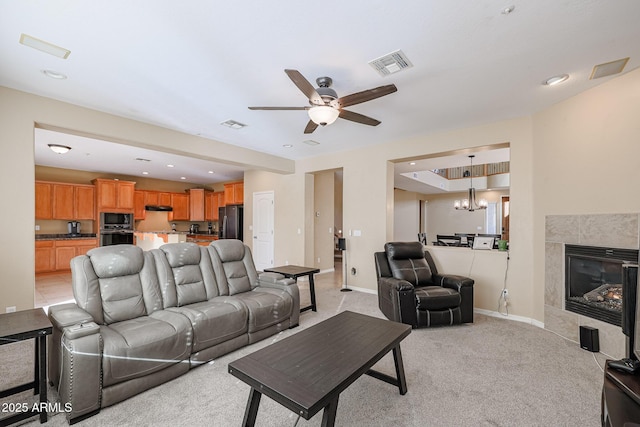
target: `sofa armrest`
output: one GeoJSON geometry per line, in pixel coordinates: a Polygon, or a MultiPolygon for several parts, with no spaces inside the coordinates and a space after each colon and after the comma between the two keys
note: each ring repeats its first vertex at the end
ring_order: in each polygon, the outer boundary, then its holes
{"type": "Polygon", "coordinates": [[[392,277],[378,277],[378,292],[379,308],[388,319],[417,327],[417,318],[416,303],[414,287],[410,282],[392,277]]]}
{"type": "Polygon", "coordinates": [[[474,295],[474,280],[465,276],[455,275],[433,275],[434,284],[453,289],[459,292],[461,296],[461,302],[460,306],[461,312],[461,319],[462,323],[473,323],[474,295]]]}
{"type": "Polygon", "coordinates": [[[94,320],[90,314],[73,303],[68,304],[63,304],[50,306],[48,316],[54,328],[60,330],[66,327],[74,325],[93,321],[94,320]]]}
{"type": "Polygon", "coordinates": [[[286,278],[284,275],[277,273],[268,272],[264,273],[260,273],[258,277],[258,287],[273,288],[283,290],[291,296],[293,300],[292,314],[291,314],[289,327],[292,328],[299,325],[300,307],[300,300],[299,289],[295,280],[286,278]]]}

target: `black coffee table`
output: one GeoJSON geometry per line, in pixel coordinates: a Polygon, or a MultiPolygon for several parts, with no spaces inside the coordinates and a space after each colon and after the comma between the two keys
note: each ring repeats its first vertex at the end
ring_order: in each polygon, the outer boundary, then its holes
{"type": "Polygon", "coordinates": [[[324,408],[322,426],[334,426],[337,409],[339,394],[363,374],[367,374],[398,387],[399,393],[405,395],[407,388],[400,348],[400,343],[411,331],[411,326],[352,312],[346,311],[283,340],[230,363],[228,368],[230,373],[252,387],[244,415],[243,426],[254,426],[261,396],[264,394],[308,420],[324,408]],[[369,369],[389,351],[393,351],[396,373],[394,377],[369,369]]]}

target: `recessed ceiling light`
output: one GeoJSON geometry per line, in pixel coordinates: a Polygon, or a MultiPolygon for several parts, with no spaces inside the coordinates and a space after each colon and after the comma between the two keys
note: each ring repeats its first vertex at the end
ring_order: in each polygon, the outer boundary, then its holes
{"type": "Polygon", "coordinates": [[[413,165],[412,166],[417,164],[415,163],[417,162],[410,162],[409,165],[413,165]]]}
{"type": "Polygon", "coordinates": [[[59,154],[64,154],[70,151],[72,147],[56,144],[48,144],[48,146],[54,153],[59,154]]]}
{"type": "Polygon", "coordinates": [[[166,166],[170,168],[173,168],[175,166],[172,164],[167,164],[166,166]]]}
{"type": "Polygon", "coordinates": [[[230,119],[219,124],[229,127],[233,129],[240,129],[247,126],[248,125],[230,119]]]}
{"type": "Polygon", "coordinates": [[[67,76],[61,73],[51,70],[46,69],[42,71],[45,75],[51,78],[61,80],[67,79],[67,76]]]}
{"type": "Polygon", "coordinates": [[[515,6],[513,5],[506,7],[501,11],[502,14],[507,15],[511,13],[515,10],[515,6]]]}
{"type": "Polygon", "coordinates": [[[553,86],[563,82],[569,79],[569,75],[567,74],[561,74],[563,75],[558,75],[551,77],[547,79],[543,82],[544,85],[553,86]]]}
{"type": "Polygon", "coordinates": [[[146,171],[143,171],[142,173],[143,175],[147,175],[150,173],[146,171]]]}
{"type": "Polygon", "coordinates": [[[183,176],[179,178],[182,180],[186,180],[187,178],[183,176]]]}
{"type": "Polygon", "coordinates": [[[210,171],[212,170],[208,171],[209,174],[213,174],[214,172],[215,171],[210,171]]]}
{"type": "Polygon", "coordinates": [[[69,56],[70,52],[69,50],[25,34],[21,34],[19,42],[22,44],[63,59],[65,59],[69,56]]]}
{"type": "Polygon", "coordinates": [[[291,148],[294,146],[291,144],[284,144],[283,147],[286,148],[291,148]]]}

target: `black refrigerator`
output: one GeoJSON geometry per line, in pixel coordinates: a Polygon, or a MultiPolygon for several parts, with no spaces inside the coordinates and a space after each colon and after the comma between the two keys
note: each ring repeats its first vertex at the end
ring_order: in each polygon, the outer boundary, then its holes
{"type": "Polygon", "coordinates": [[[236,239],[243,240],[243,205],[227,205],[227,206],[219,208],[219,239],[236,239]]]}

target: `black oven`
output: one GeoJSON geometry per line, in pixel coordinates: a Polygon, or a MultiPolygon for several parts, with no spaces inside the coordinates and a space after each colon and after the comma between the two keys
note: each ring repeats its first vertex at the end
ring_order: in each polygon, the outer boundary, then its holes
{"type": "Polygon", "coordinates": [[[124,213],[102,212],[100,214],[100,246],[106,246],[122,244],[133,244],[134,240],[133,231],[133,213],[124,213]]]}
{"type": "Polygon", "coordinates": [[[133,230],[100,230],[100,246],[106,246],[122,244],[133,244],[134,239],[133,230]]]}

